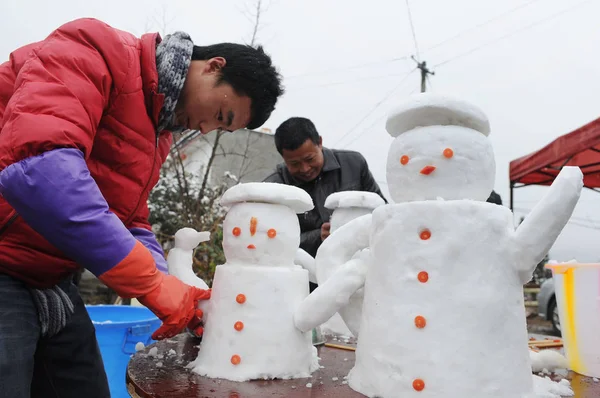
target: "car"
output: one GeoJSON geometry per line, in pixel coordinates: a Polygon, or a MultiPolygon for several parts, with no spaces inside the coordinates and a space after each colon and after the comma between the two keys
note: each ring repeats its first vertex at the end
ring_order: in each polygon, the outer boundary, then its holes
{"type": "Polygon", "coordinates": [[[560,336],[561,334],[561,327],[555,293],[554,280],[552,277],[542,282],[537,298],[538,304],[538,315],[547,320],[551,321],[554,332],[560,336]]]}

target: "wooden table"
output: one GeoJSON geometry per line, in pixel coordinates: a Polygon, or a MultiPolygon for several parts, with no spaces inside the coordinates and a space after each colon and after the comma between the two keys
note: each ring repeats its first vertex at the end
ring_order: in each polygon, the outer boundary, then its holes
{"type": "MultiPolygon", "coordinates": [[[[364,398],[364,396],[352,390],[346,383],[345,377],[353,365],[355,356],[353,351],[323,346],[318,347],[320,361],[322,368],[313,373],[312,378],[285,380],[256,381],[241,383],[202,377],[186,369],[186,365],[197,357],[199,340],[183,333],[175,338],[156,343],[135,354],[128,365],[126,377],[129,393],[135,398],[266,398],[364,398]],[[152,347],[157,347],[157,357],[147,356],[152,347]],[[313,385],[307,387],[308,382],[313,385]]],[[[565,377],[570,380],[576,398],[585,398],[600,397],[600,382],[595,382],[589,378],[570,372],[565,377]]],[[[330,343],[355,347],[354,342],[346,343],[332,340],[328,337],[330,343]]],[[[560,380],[564,376],[552,375],[553,380],[560,380]]]]}

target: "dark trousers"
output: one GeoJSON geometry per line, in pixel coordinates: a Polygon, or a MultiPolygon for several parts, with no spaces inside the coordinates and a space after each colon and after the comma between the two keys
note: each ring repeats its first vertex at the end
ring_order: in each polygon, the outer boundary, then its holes
{"type": "Polygon", "coordinates": [[[74,312],[64,329],[57,334],[48,338],[42,337],[37,311],[28,289],[21,282],[6,275],[0,274],[0,398],[69,398],[74,397],[97,398],[110,398],[107,378],[95,334],[95,330],[76,287],[70,280],[62,282],[60,286],[70,298],[74,306],[74,312]]]}

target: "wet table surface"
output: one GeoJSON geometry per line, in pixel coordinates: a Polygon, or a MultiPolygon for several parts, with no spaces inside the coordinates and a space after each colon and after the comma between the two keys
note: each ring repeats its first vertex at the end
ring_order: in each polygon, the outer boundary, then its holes
{"type": "MultiPolygon", "coordinates": [[[[347,384],[345,377],[353,366],[355,357],[354,351],[320,345],[318,348],[321,368],[309,378],[289,380],[261,380],[241,383],[218,379],[212,379],[200,376],[187,369],[186,365],[197,357],[199,340],[183,333],[175,338],[159,342],[149,346],[134,355],[128,365],[126,379],[130,394],[136,398],[263,398],[361,398],[365,396],[352,390],[347,384]],[[156,356],[147,355],[153,347],[157,348],[156,356]],[[308,382],[313,386],[307,387],[308,382]]],[[[555,374],[551,376],[555,381],[565,378],[569,380],[577,398],[600,397],[600,383],[572,372],[562,374],[555,374]]],[[[355,347],[354,341],[339,341],[333,337],[327,336],[328,343],[344,346],[355,347]]],[[[533,335],[539,339],[545,336],[533,335]]]]}

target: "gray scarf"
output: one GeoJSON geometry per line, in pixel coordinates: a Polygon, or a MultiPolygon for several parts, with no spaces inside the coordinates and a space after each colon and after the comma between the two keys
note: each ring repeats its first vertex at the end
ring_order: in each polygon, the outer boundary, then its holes
{"type": "Polygon", "coordinates": [[[158,74],[158,92],[165,95],[164,104],[159,114],[158,129],[159,132],[166,129],[175,132],[182,130],[180,126],[176,126],[175,119],[175,109],[184,84],[191,61],[193,49],[193,43],[189,35],[183,32],[177,32],[167,36],[157,45],[156,52],[156,62],[158,74]]]}

